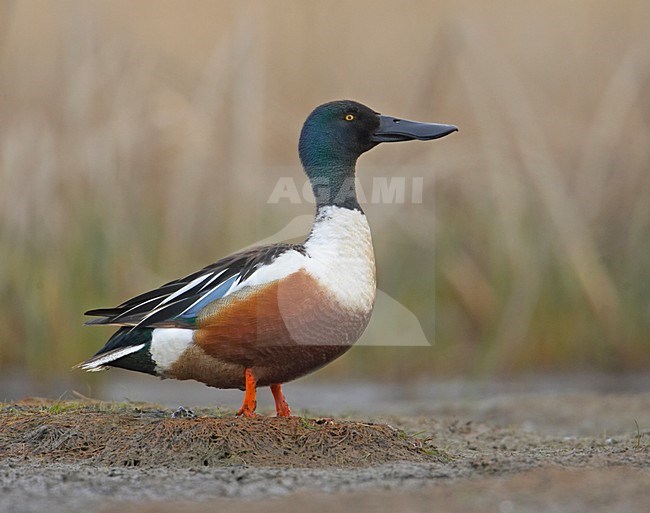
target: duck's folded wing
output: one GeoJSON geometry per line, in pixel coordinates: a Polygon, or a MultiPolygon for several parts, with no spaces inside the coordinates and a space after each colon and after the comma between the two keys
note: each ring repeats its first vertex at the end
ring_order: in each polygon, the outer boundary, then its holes
{"type": "Polygon", "coordinates": [[[266,266],[270,266],[280,256],[290,251],[304,255],[305,251],[302,245],[283,243],[252,248],[229,256],[186,277],[165,284],[158,288],[132,298],[113,308],[88,310],[85,314],[99,317],[84,323],[88,325],[111,325],[141,327],[193,327],[198,312],[209,303],[223,298],[244,284],[249,277],[266,266]]]}

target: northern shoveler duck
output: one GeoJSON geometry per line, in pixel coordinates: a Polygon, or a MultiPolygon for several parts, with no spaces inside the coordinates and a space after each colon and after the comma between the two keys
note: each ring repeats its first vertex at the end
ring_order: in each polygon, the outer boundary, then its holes
{"type": "Polygon", "coordinates": [[[246,391],[238,416],[255,416],[257,386],[270,386],[279,416],[291,416],[280,385],[316,370],[345,353],[359,338],[370,319],[376,292],[375,263],[370,229],[355,192],[355,167],[358,156],[384,142],[437,139],[458,130],[455,126],[410,121],[382,115],[356,101],[342,100],[327,103],[316,108],[305,121],[299,140],[299,156],[313,189],[316,200],[316,214],[310,234],[302,244],[281,243],[257,247],[230,255],[199,271],[128,300],[114,308],[89,310],[86,314],[99,317],[86,323],[92,325],[115,325],[120,327],[94,356],[76,366],[89,371],[117,367],[151,374],[162,378],[193,379],[217,388],[238,388],[246,391]]]}

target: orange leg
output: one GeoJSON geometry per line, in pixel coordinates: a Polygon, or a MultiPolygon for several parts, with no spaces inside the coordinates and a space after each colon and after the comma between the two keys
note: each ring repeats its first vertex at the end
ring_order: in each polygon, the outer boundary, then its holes
{"type": "Polygon", "coordinates": [[[256,401],[256,379],[251,369],[247,368],[245,371],[245,394],[243,403],[241,407],[237,412],[237,416],[243,415],[245,417],[255,417],[256,401]]]}
{"type": "Polygon", "coordinates": [[[290,417],[291,413],[290,409],[282,392],[281,388],[281,384],[274,384],[270,386],[275,402],[276,408],[276,412],[278,417],[290,417]]]}

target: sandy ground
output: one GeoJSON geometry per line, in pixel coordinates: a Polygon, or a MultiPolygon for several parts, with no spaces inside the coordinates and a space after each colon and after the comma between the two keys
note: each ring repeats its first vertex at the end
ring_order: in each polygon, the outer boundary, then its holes
{"type": "MultiPolygon", "coordinates": [[[[125,462],[98,463],[85,455],[56,446],[66,429],[43,445],[45,430],[35,431],[35,426],[54,426],[54,420],[74,419],[75,409],[65,410],[64,403],[47,403],[18,413],[6,404],[0,419],[0,482],[0,512],[72,511],[139,512],[240,511],[244,508],[275,512],[333,511],[378,512],[443,511],[453,512],[643,512],[650,511],[650,391],[590,392],[573,389],[563,394],[533,391],[441,401],[423,415],[358,413],[336,418],[325,432],[330,443],[326,457],[300,465],[301,449],[290,449],[322,424],[311,424],[306,416],[295,421],[288,447],[287,466],[276,453],[269,465],[243,464],[236,459],[211,462],[206,466],[179,460],[157,465],[159,455],[136,466],[125,466],[125,462]],[[366,465],[353,457],[351,451],[375,450],[377,458],[366,465]],[[357,425],[379,430],[353,441],[346,433],[357,430],[357,425]],[[350,459],[340,458],[342,452],[350,453],[350,459]],[[413,453],[402,449],[415,446],[413,453]]],[[[198,409],[199,419],[169,419],[172,410],[147,405],[137,406],[139,414],[103,406],[106,419],[122,419],[124,423],[111,426],[117,440],[123,439],[122,424],[141,430],[142,426],[186,426],[189,421],[211,429],[243,425],[222,410],[216,414],[198,409]]],[[[283,419],[266,419],[253,429],[269,430],[267,423],[283,419]]],[[[149,451],[165,451],[165,444],[154,445],[149,451]]],[[[256,449],[262,453],[271,442],[256,449]]]]}

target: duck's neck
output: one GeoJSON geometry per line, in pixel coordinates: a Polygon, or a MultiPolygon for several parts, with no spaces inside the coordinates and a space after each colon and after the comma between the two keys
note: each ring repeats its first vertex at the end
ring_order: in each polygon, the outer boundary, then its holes
{"type": "Polygon", "coordinates": [[[323,207],[331,205],[356,210],[361,210],[357,197],[355,179],[355,163],[337,163],[324,166],[316,165],[306,167],[306,172],[309,177],[316,202],[317,209],[319,210],[323,207]]]}

